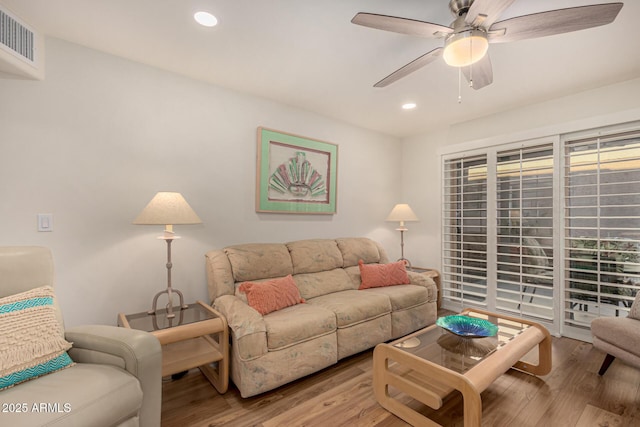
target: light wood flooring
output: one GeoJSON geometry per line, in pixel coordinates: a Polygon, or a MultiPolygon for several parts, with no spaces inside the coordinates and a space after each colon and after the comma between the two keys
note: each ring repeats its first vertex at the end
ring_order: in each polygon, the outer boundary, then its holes
{"type": "MultiPolygon", "coordinates": [[[[320,372],[256,397],[242,399],[232,382],[225,395],[219,395],[198,370],[192,370],[180,380],[164,382],[163,389],[162,427],[253,426],[271,427],[292,426],[320,427],[357,426],[408,426],[405,422],[383,409],[377,404],[372,391],[372,349],[341,361],[337,364],[320,372]]],[[[483,426],[559,426],[600,426],[605,427],[640,426],[640,371],[616,360],[602,378],[597,373],[604,355],[590,344],[566,338],[553,338],[553,368],[550,374],[540,378],[512,370],[503,375],[482,393],[483,409],[483,426]]],[[[437,413],[417,402],[413,407],[445,426],[462,426],[462,403],[460,395],[451,397],[437,413]]]]}

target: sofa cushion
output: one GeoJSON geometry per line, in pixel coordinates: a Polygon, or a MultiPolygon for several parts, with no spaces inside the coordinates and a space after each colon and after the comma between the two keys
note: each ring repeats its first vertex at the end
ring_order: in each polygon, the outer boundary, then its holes
{"type": "Polygon", "coordinates": [[[367,238],[341,238],[336,240],[337,244],[342,254],[343,260],[343,267],[357,266],[360,259],[361,259],[366,263],[377,263],[381,262],[381,255],[377,244],[373,241],[367,238]]]}
{"type": "Polygon", "coordinates": [[[364,289],[405,284],[409,284],[410,282],[405,266],[404,261],[400,261],[387,264],[364,264],[361,259],[359,262],[359,267],[361,279],[361,283],[359,289],[364,289]]]}
{"type": "Polygon", "coordinates": [[[294,274],[312,273],[335,269],[343,266],[343,262],[342,255],[337,245],[335,240],[325,239],[316,239],[312,240],[304,240],[287,243],[286,245],[289,250],[293,265],[293,270],[294,274]]]}
{"type": "Polygon", "coordinates": [[[400,311],[424,304],[429,301],[429,293],[427,288],[421,286],[408,284],[410,285],[404,285],[373,288],[364,290],[363,292],[380,294],[387,296],[390,300],[392,311],[400,311]]]}
{"type": "Polygon", "coordinates": [[[358,265],[355,266],[347,267],[343,269],[347,274],[353,286],[353,289],[358,289],[361,283],[360,271],[358,265]]]}
{"type": "Polygon", "coordinates": [[[142,392],[139,381],[132,375],[114,366],[88,363],[79,363],[71,367],[2,391],[1,402],[25,404],[28,409],[27,413],[1,413],[2,425],[8,426],[45,425],[53,427],[78,426],[109,426],[118,425],[128,418],[135,417],[139,411],[142,403],[142,392]],[[48,406],[43,408],[42,403],[48,406]]]}
{"type": "Polygon", "coordinates": [[[247,244],[231,246],[224,249],[229,259],[234,278],[236,282],[249,281],[259,279],[266,279],[286,276],[293,273],[293,269],[290,255],[287,247],[283,244],[259,244],[247,244]]]}
{"type": "Polygon", "coordinates": [[[352,290],[357,288],[343,268],[337,268],[332,270],[306,274],[298,274],[294,276],[295,283],[300,291],[301,296],[306,299],[313,298],[330,293],[345,290],[352,290]]]}
{"type": "Polygon", "coordinates": [[[301,304],[277,311],[264,316],[264,320],[267,331],[267,344],[269,351],[277,350],[297,344],[331,333],[335,333],[337,327],[335,314],[328,310],[318,306],[313,306],[309,304],[301,304]]]}
{"type": "Polygon", "coordinates": [[[259,282],[243,282],[238,288],[239,291],[245,293],[250,306],[263,315],[294,305],[306,302],[301,296],[291,275],[287,275],[286,277],[259,282]]]}
{"type": "Polygon", "coordinates": [[[73,362],[66,352],[72,345],[64,339],[61,326],[56,316],[56,310],[54,306],[54,292],[52,287],[46,286],[2,298],[0,298],[0,390],[56,371],[71,366],[73,362]]]}
{"type": "Polygon", "coordinates": [[[329,310],[335,313],[338,328],[344,328],[389,314],[391,311],[391,303],[386,295],[362,292],[357,290],[348,290],[329,294],[310,299],[306,302],[315,306],[320,306],[329,310]]]}

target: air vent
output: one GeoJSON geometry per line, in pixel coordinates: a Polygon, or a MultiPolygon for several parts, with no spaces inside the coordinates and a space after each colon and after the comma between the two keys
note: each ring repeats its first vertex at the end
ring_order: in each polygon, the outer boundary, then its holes
{"type": "Polygon", "coordinates": [[[44,68],[42,63],[42,59],[44,50],[44,44],[42,36],[37,33],[13,14],[0,6],[0,77],[6,77],[38,79],[43,79],[44,75],[44,68]]]}
{"type": "Polygon", "coordinates": [[[0,43],[15,52],[19,57],[32,63],[34,62],[34,33],[12,17],[0,9],[0,43]]]}

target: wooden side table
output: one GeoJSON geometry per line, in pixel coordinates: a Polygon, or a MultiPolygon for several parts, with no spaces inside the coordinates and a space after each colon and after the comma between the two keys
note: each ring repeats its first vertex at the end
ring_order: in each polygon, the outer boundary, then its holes
{"type": "Polygon", "coordinates": [[[412,271],[424,274],[424,275],[433,279],[436,285],[438,294],[437,297],[437,309],[440,309],[442,305],[442,294],[440,274],[438,270],[428,268],[418,267],[413,266],[408,269],[412,271]]]}
{"type": "Polygon", "coordinates": [[[189,305],[187,309],[174,310],[175,318],[167,318],[166,309],[157,310],[156,314],[150,314],[146,312],[127,315],[120,313],[118,317],[118,326],[147,331],[157,337],[162,346],[162,376],[168,376],[198,367],[220,394],[225,393],[228,387],[229,365],[229,341],[227,321],[221,314],[210,306],[201,301],[189,305]]]}

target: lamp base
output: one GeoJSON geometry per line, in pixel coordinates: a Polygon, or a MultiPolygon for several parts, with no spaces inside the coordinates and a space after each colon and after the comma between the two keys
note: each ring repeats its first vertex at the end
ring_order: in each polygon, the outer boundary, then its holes
{"type": "Polygon", "coordinates": [[[409,230],[406,227],[402,226],[400,227],[395,230],[400,231],[401,237],[401,257],[397,260],[400,261],[404,261],[406,267],[411,268],[411,262],[407,259],[404,256],[404,232],[409,230]]]}
{"type": "Polygon", "coordinates": [[[173,318],[176,316],[173,312],[173,304],[172,293],[176,293],[179,297],[180,302],[179,309],[187,309],[188,305],[184,304],[184,300],[183,295],[180,291],[169,287],[164,290],[157,293],[154,297],[152,303],[152,308],[148,312],[148,314],[155,314],[157,310],[157,302],[159,297],[163,294],[167,294],[169,302],[167,308],[167,318],[173,318]]]}

